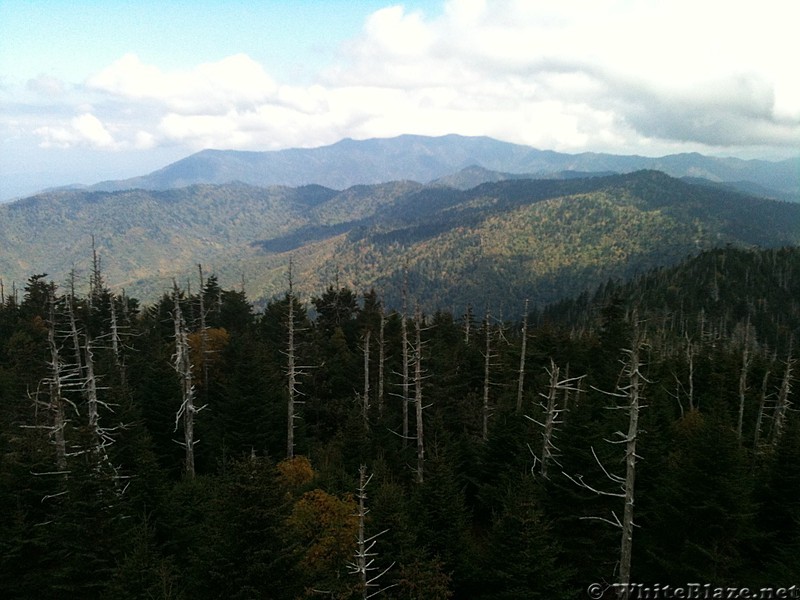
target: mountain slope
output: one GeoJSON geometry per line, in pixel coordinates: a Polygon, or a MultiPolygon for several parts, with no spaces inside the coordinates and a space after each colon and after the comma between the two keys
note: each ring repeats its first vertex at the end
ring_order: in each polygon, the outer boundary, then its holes
{"type": "Polygon", "coordinates": [[[515,312],[526,297],[540,304],[579,293],[610,278],[627,277],[656,266],[672,264],[703,249],[733,244],[739,246],[780,246],[800,243],[800,207],[794,204],[778,203],[686,184],[656,172],[641,172],[630,175],[561,182],[517,181],[483,185],[467,192],[459,202],[404,228],[371,232],[340,247],[337,258],[342,278],[362,285],[374,282],[393,303],[399,303],[405,265],[410,270],[409,289],[413,296],[424,299],[427,306],[460,307],[490,296],[497,308],[515,312]]]}
{"type": "Polygon", "coordinates": [[[390,305],[398,306],[406,268],[410,295],[429,308],[462,306],[490,298],[497,308],[515,312],[525,297],[538,305],[580,292],[611,277],[628,276],[656,266],[674,263],[699,250],[730,244],[741,246],[780,246],[800,243],[800,205],[745,196],[729,190],[689,184],[658,172],[644,171],[626,175],[558,180],[509,180],[486,183],[468,190],[403,182],[354,187],[341,192],[318,186],[257,188],[243,184],[201,185],[168,191],[61,192],[42,195],[0,207],[0,242],[6,250],[0,258],[0,274],[7,288],[12,280],[18,284],[34,273],[47,272],[58,282],[64,282],[70,269],[86,277],[93,237],[109,284],[147,300],[161,295],[174,276],[181,282],[193,277],[197,262],[218,275],[223,285],[234,286],[245,278],[250,299],[269,298],[285,290],[287,264],[293,258],[297,288],[307,295],[317,294],[336,279],[359,290],[376,285],[390,305]]]}
{"type": "Polygon", "coordinates": [[[655,326],[670,330],[682,347],[690,330],[695,341],[711,342],[732,337],[738,347],[745,344],[761,348],[766,354],[791,352],[800,333],[800,247],[747,250],[730,247],[709,250],[669,268],[655,269],[630,280],[600,286],[592,296],[586,294],[561,301],[546,308],[541,316],[543,320],[571,328],[599,329],[604,306],[614,302],[630,310],[636,309],[641,319],[655,326]]]}
{"type": "Polygon", "coordinates": [[[371,184],[397,180],[427,182],[452,175],[456,171],[475,166],[488,170],[516,174],[540,175],[568,171],[626,173],[644,169],[660,170],[675,177],[701,177],[712,181],[731,182],[745,181],[797,197],[800,193],[800,158],[776,162],[707,157],[699,154],[683,154],[654,158],[591,153],[573,155],[541,150],[484,137],[468,137],[453,135],[438,137],[404,135],[393,138],[356,141],[349,138],[325,147],[261,152],[204,150],[147,175],[125,180],[103,182],[89,188],[98,191],[114,191],[136,188],[160,190],[200,183],[220,184],[238,181],[258,186],[277,185],[295,186],[313,183],[336,189],[343,189],[360,184],[371,184]]]}

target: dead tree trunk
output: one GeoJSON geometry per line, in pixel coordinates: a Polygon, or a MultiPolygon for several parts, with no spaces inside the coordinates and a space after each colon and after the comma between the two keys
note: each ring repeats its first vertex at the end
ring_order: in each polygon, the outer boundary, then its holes
{"type": "Polygon", "coordinates": [[[749,367],[750,358],[747,346],[747,342],[745,339],[745,347],[743,348],[742,363],[739,380],[739,404],[737,430],[737,436],[740,443],[742,442],[744,413],[747,388],[747,374],[749,367]]]}
{"type": "Polygon", "coordinates": [[[623,597],[627,597],[627,593],[631,578],[631,567],[634,519],[634,493],[636,466],[636,448],[639,430],[640,392],[643,377],[640,372],[639,341],[636,340],[629,354],[628,371],[629,383],[626,390],[628,395],[629,426],[626,440],[626,451],[625,455],[626,473],[624,488],[625,496],[625,502],[622,525],[622,534],[620,560],[620,582],[624,588],[623,597]]]}
{"type": "Polygon", "coordinates": [[[65,433],[66,421],[62,382],[63,378],[61,357],[55,335],[55,297],[51,292],[48,299],[49,304],[48,343],[50,351],[49,407],[53,417],[52,431],[56,449],[56,464],[58,471],[67,471],[65,433]]]}
{"type": "Polygon", "coordinates": [[[526,353],[528,326],[528,301],[526,298],[525,303],[522,328],[521,350],[518,382],[517,390],[516,407],[517,413],[522,413],[523,405],[524,384],[525,376],[525,369],[526,353]]]}
{"type": "MultiPolygon", "coordinates": [[[[692,412],[696,410],[696,407],[694,403],[694,345],[687,335],[686,338],[687,343],[686,352],[689,373],[688,376],[688,383],[689,387],[688,396],[689,408],[692,412]]],[[[701,337],[702,335],[702,324],[701,326],[701,337]]]]}
{"type": "Polygon", "coordinates": [[[297,373],[295,351],[294,295],[293,296],[292,264],[290,260],[289,275],[289,291],[287,295],[288,306],[287,327],[288,331],[287,348],[288,403],[287,404],[287,458],[293,458],[295,444],[294,440],[295,418],[295,406],[297,386],[297,373]]]}
{"type": "Polygon", "coordinates": [[[383,307],[381,304],[378,351],[379,349],[378,368],[378,380],[377,401],[379,418],[383,417],[384,393],[385,361],[385,328],[386,320],[383,307]]]}
{"type": "Polygon", "coordinates": [[[491,345],[490,313],[487,307],[484,322],[485,341],[484,356],[484,378],[483,395],[482,418],[482,438],[484,442],[488,440],[488,424],[490,413],[489,397],[490,385],[491,345]]]}
{"type": "Polygon", "coordinates": [[[194,417],[203,407],[196,407],[194,401],[194,388],[192,378],[192,367],[188,339],[188,333],[180,305],[180,296],[177,284],[173,281],[173,299],[174,303],[173,318],[176,349],[174,357],[174,366],[180,381],[182,401],[180,408],[176,414],[175,430],[176,432],[182,418],[183,422],[185,455],[185,473],[190,478],[194,478],[195,474],[194,437],[194,417]]]}
{"type": "Polygon", "coordinates": [[[541,455],[541,468],[540,472],[543,477],[547,478],[547,471],[549,463],[553,460],[553,456],[555,448],[553,441],[553,433],[555,425],[559,422],[559,418],[560,412],[557,406],[557,395],[559,387],[559,369],[551,359],[550,380],[549,390],[547,396],[547,405],[545,411],[545,419],[542,436],[543,440],[541,455]]]}
{"type": "Polygon", "coordinates": [[[774,412],[771,435],[771,443],[773,447],[777,446],[783,433],[788,413],[792,404],[789,398],[791,391],[792,371],[795,362],[790,355],[787,358],[785,371],[777,397],[774,412]]]}
{"type": "Polygon", "coordinates": [[[628,357],[623,368],[623,376],[628,381],[627,385],[619,387],[616,392],[606,394],[626,401],[625,405],[612,407],[628,410],[628,432],[616,431],[617,440],[612,443],[625,444],[625,458],[626,472],[624,477],[610,473],[601,462],[592,447],[592,452],[598,465],[609,480],[621,489],[617,492],[608,492],[596,489],[584,481],[581,475],[574,477],[564,473],[571,480],[578,485],[599,495],[617,497],[624,500],[624,508],[622,522],[613,511],[613,520],[599,517],[587,517],[600,520],[620,528],[622,532],[620,549],[618,598],[629,599],[630,590],[634,519],[635,477],[637,456],[636,452],[639,429],[639,414],[641,406],[641,390],[646,380],[641,371],[640,354],[641,340],[637,329],[634,336],[632,348],[624,351],[628,357]]]}
{"type": "Polygon", "coordinates": [[[403,448],[407,448],[409,436],[409,413],[410,391],[410,368],[409,349],[408,328],[404,302],[404,310],[401,316],[402,365],[402,430],[403,448]]]}
{"type": "Polygon", "coordinates": [[[369,431],[370,386],[370,373],[369,369],[371,332],[368,328],[364,335],[364,344],[363,348],[364,362],[364,380],[362,404],[362,417],[365,430],[369,431]]]}
{"type": "Polygon", "coordinates": [[[96,439],[96,447],[101,443],[99,432],[99,411],[98,406],[99,402],[98,398],[96,378],[94,372],[94,363],[91,340],[88,335],[85,338],[86,371],[85,386],[87,403],[88,423],[89,427],[96,439]]]}
{"type": "Polygon", "coordinates": [[[385,530],[375,535],[367,537],[366,532],[366,515],[370,512],[366,505],[367,496],[366,489],[372,478],[372,475],[366,476],[366,465],[361,465],[359,469],[359,486],[356,495],[358,502],[357,515],[358,521],[357,548],[354,556],[355,560],[349,564],[351,574],[358,575],[360,580],[361,600],[366,600],[379,594],[396,585],[394,584],[381,589],[379,585],[378,580],[393,567],[394,563],[380,573],[373,575],[378,569],[374,564],[377,553],[373,551],[378,538],[389,530],[385,530]]]}
{"type": "MultiPolygon", "coordinates": [[[[120,382],[123,388],[127,386],[127,375],[125,362],[122,350],[123,346],[122,341],[122,336],[116,309],[114,300],[112,299],[110,307],[111,327],[110,333],[111,337],[111,346],[114,358],[115,364],[119,372],[120,378],[120,382]]],[[[124,291],[121,297],[123,317],[127,300],[125,299],[124,291]]]]}
{"type": "Polygon", "coordinates": [[[98,384],[94,366],[93,341],[86,334],[84,347],[85,359],[85,376],[84,386],[87,403],[88,423],[92,438],[90,451],[97,468],[104,465],[113,478],[114,484],[119,493],[124,493],[125,489],[120,487],[120,480],[118,470],[112,463],[108,453],[108,447],[114,443],[113,430],[100,425],[100,406],[113,412],[109,404],[100,400],[98,384]]]}
{"type": "Polygon", "coordinates": [[[559,464],[556,458],[557,449],[554,442],[556,426],[562,423],[561,414],[567,407],[558,407],[558,397],[559,391],[567,392],[579,390],[574,384],[580,382],[584,376],[559,380],[560,369],[551,358],[550,368],[545,370],[549,373],[549,384],[547,394],[542,393],[538,394],[546,401],[539,404],[544,414],[543,422],[538,421],[527,415],[525,417],[542,427],[542,448],[539,458],[534,453],[534,464],[532,471],[536,469],[537,463],[540,465],[539,472],[543,478],[548,478],[548,468],[551,463],[559,464]]]}
{"type": "Polygon", "coordinates": [[[472,320],[472,306],[468,304],[464,317],[464,342],[468,345],[470,341],[471,328],[472,320]]]}
{"type": "Polygon", "coordinates": [[[754,455],[758,455],[760,450],[762,423],[767,401],[767,390],[769,378],[771,373],[769,369],[765,373],[762,382],[759,407],[756,419],[753,448],[754,455]]]}
{"type": "Polygon", "coordinates": [[[66,298],[66,303],[70,325],[70,334],[72,343],[74,348],[75,360],[75,365],[79,376],[82,372],[83,368],[81,354],[81,349],[79,333],[75,316],[74,297],[71,295],[66,298]]]}
{"type": "Polygon", "coordinates": [[[204,298],[204,289],[205,283],[203,275],[202,264],[198,264],[199,279],[200,283],[198,298],[199,298],[200,340],[200,354],[202,362],[203,386],[203,391],[206,402],[208,398],[209,371],[208,348],[208,335],[206,319],[206,312],[204,298]]]}
{"type": "Polygon", "coordinates": [[[415,392],[416,428],[417,456],[417,479],[418,483],[422,483],[424,479],[424,459],[425,455],[424,436],[422,382],[422,355],[421,324],[422,318],[419,306],[417,306],[415,312],[415,341],[414,360],[415,374],[414,378],[415,392]]]}

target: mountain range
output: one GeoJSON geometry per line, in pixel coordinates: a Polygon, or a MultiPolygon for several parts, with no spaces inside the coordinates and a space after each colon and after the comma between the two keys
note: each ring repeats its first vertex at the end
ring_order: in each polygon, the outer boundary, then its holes
{"type": "Polygon", "coordinates": [[[124,180],[103,182],[84,188],[93,191],[116,191],[130,189],[164,190],[196,184],[220,184],[240,182],[256,186],[316,184],[339,190],[357,185],[406,180],[428,183],[466,169],[472,172],[471,186],[494,179],[524,176],[528,178],[559,177],[566,173],[627,173],[639,170],[658,170],[675,177],[691,177],[726,183],[778,199],[800,199],[800,157],[778,162],[709,157],[694,153],[672,155],[656,158],[595,153],[567,154],[499,141],[491,138],[454,135],[435,137],[404,135],[395,138],[359,140],[346,139],[331,145],[315,148],[257,152],[225,150],[204,150],[146,175],[124,180]],[[482,172],[485,178],[475,176],[482,172]]]}
{"type": "Polygon", "coordinates": [[[534,180],[473,168],[425,184],[406,180],[336,189],[319,185],[260,187],[244,183],[200,184],[165,190],[132,189],[119,191],[58,190],[0,206],[0,273],[7,294],[34,273],[43,273],[64,286],[71,271],[86,286],[94,243],[108,285],[148,301],[168,290],[174,277],[183,286],[195,285],[197,264],[216,274],[225,287],[244,285],[249,299],[263,302],[286,291],[289,261],[293,262],[295,289],[307,297],[320,294],[328,285],[348,285],[360,291],[374,286],[391,306],[401,306],[403,289],[428,310],[443,308],[459,310],[489,301],[495,310],[516,314],[525,298],[538,306],[582,291],[610,279],[677,262],[703,249],[721,246],[779,246],[800,244],[800,203],[780,202],[741,193],[724,186],[688,182],[651,170],[618,175],[591,176],[585,173],[568,173],[534,180]],[[494,180],[467,187],[476,177],[494,180]]]}

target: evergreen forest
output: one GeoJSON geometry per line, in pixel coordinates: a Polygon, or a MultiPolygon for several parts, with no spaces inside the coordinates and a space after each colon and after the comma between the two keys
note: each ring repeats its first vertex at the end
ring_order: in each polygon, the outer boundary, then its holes
{"type": "Polygon", "coordinates": [[[407,288],[390,307],[379,289],[355,290],[336,281],[305,303],[287,264],[284,293],[256,309],[243,290],[225,289],[199,266],[191,286],[176,285],[148,304],[112,290],[95,255],[87,282],[73,276],[59,284],[46,274],[31,274],[22,290],[2,289],[0,308],[0,590],[3,598],[204,599],[547,599],[587,598],[587,586],[626,583],[767,587],[800,584],[800,417],[795,410],[800,316],[800,248],[746,250],[729,247],[704,252],[673,267],[656,269],[629,280],[610,280],[592,291],[542,308],[521,302],[516,317],[485,303],[459,313],[425,310],[407,288]]]}

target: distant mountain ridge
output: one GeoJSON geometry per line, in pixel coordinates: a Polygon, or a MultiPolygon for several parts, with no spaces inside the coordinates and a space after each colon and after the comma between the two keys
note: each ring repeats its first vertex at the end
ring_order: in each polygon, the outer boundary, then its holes
{"type": "MultiPolygon", "coordinates": [[[[272,185],[296,186],[314,184],[340,190],[361,184],[374,184],[400,180],[409,180],[425,183],[450,176],[463,169],[474,168],[516,176],[537,177],[572,171],[588,173],[627,173],[639,170],[659,170],[671,176],[701,178],[716,182],[747,182],[775,192],[783,198],[787,193],[800,200],[800,157],[777,162],[710,157],[694,153],[672,155],[656,158],[595,153],[567,154],[499,141],[488,137],[468,137],[453,134],[439,137],[404,135],[391,138],[359,140],[345,139],[331,145],[306,149],[299,148],[260,152],[225,150],[203,150],[149,174],[124,180],[103,182],[87,187],[93,191],[117,191],[127,189],[163,190],[197,184],[221,184],[239,182],[262,187],[272,185]]],[[[483,183],[473,177],[472,184],[483,183]]]]}
{"type": "Polygon", "coordinates": [[[518,309],[525,297],[540,305],[575,294],[613,277],[626,277],[654,267],[673,264],[701,250],[728,245],[769,247],[800,244],[800,203],[777,202],[707,185],[694,185],[654,170],[621,175],[536,180],[512,178],[484,183],[469,189],[408,181],[356,186],[340,191],[318,185],[257,187],[245,184],[201,184],[168,190],[88,191],[58,191],[0,206],[0,276],[7,291],[15,282],[17,291],[31,274],[45,272],[62,285],[74,269],[80,281],[86,277],[94,239],[108,284],[144,300],[153,300],[169,289],[173,278],[186,283],[200,263],[226,287],[237,287],[245,278],[248,297],[258,302],[285,292],[287,267],[291,258],[298,294],[317,295],[335,280],[361,291],[373,286],[382,292],[389,306],[398,306],[403,286],[428,310],[490,300],[498,310],[518,309]]]}

